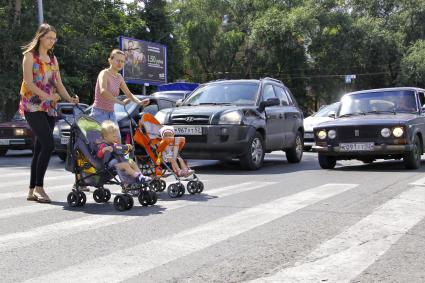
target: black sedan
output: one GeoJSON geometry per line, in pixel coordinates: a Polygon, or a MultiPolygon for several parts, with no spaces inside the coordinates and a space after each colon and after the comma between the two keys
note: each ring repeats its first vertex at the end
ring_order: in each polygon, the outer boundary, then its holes
{"type": "Polygon", "coordinates": [[[318,152],[319,165],[325,169],[331,169],[335,167],[337,160],[345,160],[356,159],[369,164],[377,159],[403,159],[406,169],[416,169],[420,167],[421,156],[424,151],[425,121],[425,90],[411,87],[378,89],[360,91],[346,94],[341,100],[341,106],[334,120],[323,123],[314,128],[315,141],[316,145],[312,148],[318,152]]]}
{"type": "Polygon", "coordinates": [[[24,117],[21,117],[18,111],[14,116],[11,121],[7,122],[0,123],[0,156],[5,156],[8,150],[18,150],[33,149],[34,145],[34,137],[30,127],[24,117]]]}

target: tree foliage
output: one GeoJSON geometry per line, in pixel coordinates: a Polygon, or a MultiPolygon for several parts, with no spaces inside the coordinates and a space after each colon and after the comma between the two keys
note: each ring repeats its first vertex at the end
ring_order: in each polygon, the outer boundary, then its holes
{"type": "MultiPolygon", "coordinates": [[[[66,86],[71,92],[76,93],[86,102],[91,102],[97,73],[107,65],[107,55],[116,44],[115,38],[120,35],[164,43],[168,46],[168,81],[182,79],[199,82],[225,78],[259,78],[269,76],[282,80],[295,94],[299,102],[306,110],[316,108],[319,104],[332,102],[345,92],[350,90],[404,85],[425,86],[425,0],[301,0],[291,1],[269,0],[149,0],[129,1],[125,4],[118,0],[44,0],[45,21],[57,27],[59,40],[55,52],[61,64],[61,71],[66,86]],[[350,84],[346,84],[344,79],[347,74],[356,74],[356,79],[350,84]]],[[[0,74],[0,90],[4,98],[0,104],[1,110],[9,115],[16,109],[22,77],[21,64],[22,57],[20,47],[31,39],[37,27],[36,0],[0,0],[0,56],[2,63],[0,74]]]]}

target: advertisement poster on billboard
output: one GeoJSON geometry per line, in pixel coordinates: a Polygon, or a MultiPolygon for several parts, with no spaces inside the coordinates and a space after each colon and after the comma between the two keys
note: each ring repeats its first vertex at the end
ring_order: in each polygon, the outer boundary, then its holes
{"type": "Polygon", "coordinates": [[[123,77],[127,83],[158,85],[167,84],[167,46],[157,43],[149,42],[132,38],[122,37],[121,35],[120,40],[120,44],[121,50],[126,54],[126,59],[123,71],[123,77]]]}

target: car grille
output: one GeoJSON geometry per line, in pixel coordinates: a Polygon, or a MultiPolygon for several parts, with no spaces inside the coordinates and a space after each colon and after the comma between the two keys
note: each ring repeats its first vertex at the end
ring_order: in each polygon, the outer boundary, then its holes
{"type": "Polygon", "coordinates": [[[62,129],[61,132],[61,137],[70,137],[70,129],[62,129]]]}
{"type": "Polygon", "coordinates": [[[14,137],[14,130],[12,129],[0,129],[0,138],[9,138],[14,137]]]}
{"type": "Polygon", "coordinates": [[[201,115],[185,115],[183,116],[173,116],[172,118],[172,122],[173,124],[177,124],[192,125],[190,124],[197,125],[204,125],[209,124],[209,116],[201,115]]]}
{"type": "Polygon", "coordinates": [[[207,143],[207,136],[205,135],[201,135],[203,136],[185,136],[186,143],[207,143]]]}
{"type": "Polygon", "coordinates": [[[383,127],[371,126],[348,126],[350,127],[345,127],[337,128],[337,139],[341,141],[357,141],[361,140],[363,141],[368,139],[373,140],[377,139],[377,138],[381,139],[382,138],[380,132],[383,127]]]}

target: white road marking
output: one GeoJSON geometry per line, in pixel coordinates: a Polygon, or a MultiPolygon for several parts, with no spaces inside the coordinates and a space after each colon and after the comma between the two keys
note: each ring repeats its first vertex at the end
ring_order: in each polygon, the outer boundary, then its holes
{"type": "MultiPolygon", "coordinates": [[[[9,182],[4,182],[0,183],[0,189],[3,188],[19,186],[21,186],[23,185],[28,187],[29,185],[29,175],[27,179],[26,177],[25,180],[22,180],[22,178],[18,178],[21,180],[9,182]]],[[[69,174],[69,175],[58,176],[46,177],[44,179],[45,183],[48,181],[53,180],[57,180],[64,181],[64,179],[68,181],[75,180],[75,176],[73,174],[69,174]]]]}
{"type": "Polygon", "coordinates": [[[354,225],[350,227],[337,236],[321,245],[303,260],[297,263],[292,267],[286,268],[271,276],[255,280],[255,282],[349,282],[354,279],[377,260],[381,256],[409,230],[425,217],[425,190],[420,187],[414,187],[382,205],[372,213],[354,225]]]}
{"type": "Polygon", "coordinates": [[[425,177],[418,179],[411,183],[409,183],[409,185],[414,186],[425,186],[425,177]]]}
{"type": "Polygon", "coordinates": [[[172,261],[209,247],[253,229],[301,209],[318,202],[342,193],[357,186],[353,184],[329,184],[310,189],[241,211],[230,216],[224,217],[185,231],[156,240],[145,243],[120,251],[75,265],[28,281],[29,282],[57,282],[66,278],[72,282],[115,282],[125,280],[172,261]],[[128,264],[134,262],[138,264],[128,264]]]}
{"type": "MultiPolygon", "coordinates": [[[[28,190],[22,191],[20,190],[16,192],[2,193],[0,193],[0,201],[14,198],[26,198],[27,194],[28,194],[28,190]]],[[[65,190],[63,189],[68,189],[70,192],[73,186],[73,183],[69,183],[67,184],[56,186],[47,186],[45,189],[48,194],[52,192],[61,191],[65,190]]]]}
{"type": "MultiPolygon", "coordinates": [[[[30,245],[37,242],[41,239],[45,241],[61,237],[68,235],[96,229],[107,226],[125,222],[137,219],[136,215],[129,216],[117,215],[94,215],[89,216],[38,227],[27,231],[0,235],[0,251],[12,249],[30,245]]],[[[214,190],[205,191],[205,194],[218,197],[223,197],[256,189],[276,184],[275,182],[248,182],[225,187],[214,190]]],[[[164,204],[164,208],[168,211],[187,206],[193,205],[193,201],[181,199],[164,204]]],[[[15,216],[18,212],[14,212],[15,216]]],[[[199,203],[198,205],[203,205],[199,203]]]]}

